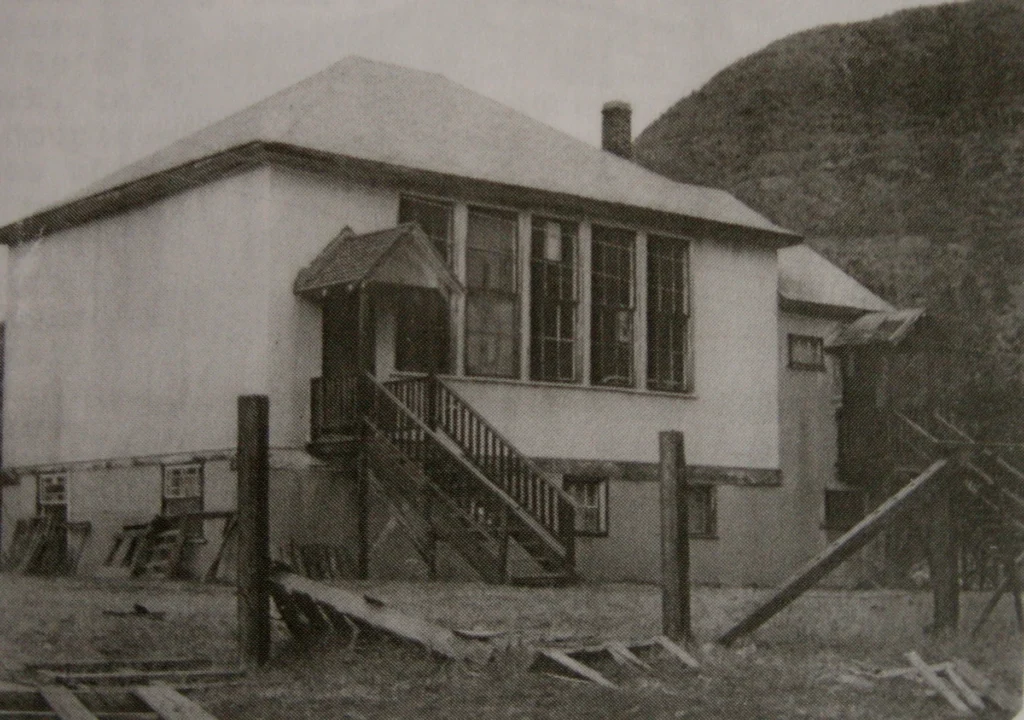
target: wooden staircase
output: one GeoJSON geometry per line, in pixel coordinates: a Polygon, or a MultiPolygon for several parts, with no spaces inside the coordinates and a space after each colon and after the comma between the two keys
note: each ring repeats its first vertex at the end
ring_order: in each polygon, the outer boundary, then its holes
{"type": "Polygon", "coordinates": [[[334,381],[319,381],[320,406],[313,409],[333,419],[332,434],[315,434],[310,449],[323,451],[325,439],[343,438],[343,447],[351,449],[355,437],[364,456],[371,486],[385,497],[418,554],[433,569],[439,541],[451,546],[487,583],[516,582],[509,575],[509,544],[519,546],[538,568],[530,581],[561,585],[575,580],[575,505],[572,499],[444,383],[431,376],[381,383],[368,374],[334,381]],[[327,409],[327,400],[343,403],[343,407],[327,409]]]}

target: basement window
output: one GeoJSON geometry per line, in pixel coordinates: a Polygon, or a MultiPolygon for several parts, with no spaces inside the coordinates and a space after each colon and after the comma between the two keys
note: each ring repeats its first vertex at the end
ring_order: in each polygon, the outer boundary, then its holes
{"type": "Polygon", "coordinates": [[[823,371],[826,369],[825,364],[823,338],[815,336],[788,334],[788,365],[792,369],[823,371]]]}
{"type": "MultiPolygon", "coordinates": [[[[184,463],[162,466],[162,516],[173,517],[203,512],[204,506],[203,500],[204,480],[203,465],[199,463],[184,463]]],[[[200,517],[183,520],[183,533],[189,537],[201,537],[203,533],[203,523],[200,517]]]]}
{"type": "Polygon", "coordinates": [[[592,233],[591,381],[594,385],[605,386],[629,387],[634,384],[633,351],[634,347],[635,283],[635,233],[623,229],[594,226],[592,233]]]}
{"type": "Polygon", "coordinates": [[[515,213],[469,208],[467,242],[466,344],[466,368],[468,375],[513,378],[519,377],[519,282],[516,270],[518,220],[515,213]]]}
{"type": "Polygon", "coordinates": [[[827,532],[840,534],[847,532],[857,524],[865,516],[864,498],[862,493],[856,490],[836,489],[825,489],[825,509],[824,528],[827,532]]]}
{"type": "Polygon", "coordinates": [[[576,363],[576,337],[578,302],[577,261],[577,224],[567,222],[535,217],[532,222],[531,253],[531,274],[530,373],[533,380],[560,382],[575,382],[578,378],[576,363]]]}
{"type": "Polygon", "coordinates": [[[67,475],[62,473],[51,473],[38,476],[37,491],[37,503],[40,509],[48,507],[61,506],[66,507],[68,503],[67,486],[67,475]]]}
{"type": "Polygon", "coordinates": [[[592,476],[564,475],[563,480],[564,490],[577,502],[578,508],[575,518],[575,530],[577,535],[602,537],[608,535],[608,478],[592,476]]]}
{"type": "Polygon", "coordinates": [[[441,256],[450,266],[453,262],[454,255],[453,248],[453,207],[452,203],[407,196],[402,196],[399,201],[399,223],[415,222],[429,238],[441,256]]]}
{"type": "Polygon", "coordinates": [[[710,485],[688,485],[687,490],[687,511],[688,531],[689,537],[713,539],[717,537],[717,512],[715,492],[714,487],[710,485]]]}
{"type": "Polygon", "coordinates": [[[681,393],[689,390],[688,366],[689,324],[689,248],[686,242],[672,238],[650,236],[648,248],[648,303],[647,307],[648,363],[648,389],[681,393]]]}

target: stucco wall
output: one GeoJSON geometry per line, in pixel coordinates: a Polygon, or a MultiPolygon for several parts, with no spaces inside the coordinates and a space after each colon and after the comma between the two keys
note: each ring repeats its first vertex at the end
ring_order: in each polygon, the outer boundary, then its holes
{"type": "Polygon", "coordinates": [[[266,231],[263,211],[268,172],[259,170],[211,183],[138,209],[61,232],[11,249],[9,269],[10,302],[5,369],[4,462],[10,466],[232,447],[235,442],[235,399],[238,394],[263,391],[267,385],[268,258],[260,250],[266,231]]]}

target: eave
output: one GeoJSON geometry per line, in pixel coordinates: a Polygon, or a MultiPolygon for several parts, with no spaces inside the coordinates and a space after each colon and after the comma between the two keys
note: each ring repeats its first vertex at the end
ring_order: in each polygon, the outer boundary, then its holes
{"type": "Polygon", "coordinates": [[[763,230],[664,211],[592,199],[574,195],[401,166],[383,162],[324,152],[277,142],[253,141],[146,177],[106,191],[49,208],[0,229],[0,245],[15,245],[145,205],[215,180],[269,164],[338,178],[370,186],[396,187],[412,191],[463,198],[470,201],[495,203],[521,209],[612,219],[663,232],[736,241],[776,249],[800,243],[801,237],[794,233],[763,230]]]}

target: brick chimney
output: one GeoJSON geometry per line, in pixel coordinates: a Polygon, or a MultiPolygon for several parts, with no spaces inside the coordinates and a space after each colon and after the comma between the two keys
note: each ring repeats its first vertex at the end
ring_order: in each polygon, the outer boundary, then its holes
{"type": "Polygon", "coordinates": [[[616,100],[605,103],[602,108],[602,148],[628,160],[633,160],[631,121],[631,107],[629,103],[622,101],[616,100]]]}

